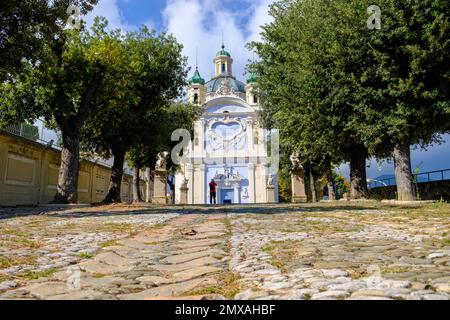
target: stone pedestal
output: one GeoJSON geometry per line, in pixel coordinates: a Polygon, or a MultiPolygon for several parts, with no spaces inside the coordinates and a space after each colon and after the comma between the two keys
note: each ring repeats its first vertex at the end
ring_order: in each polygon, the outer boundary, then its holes
{"type": "Polygon", "coordinates": [[[268,186],[266,187],[267,197],[267,203],[274,203],[276,202],[275,195],[275,186],[268,186]]]}
{"type": "Polygon", "coordinates": [[[304,170],[300,169],[298,169],[291,172],[292,194],[292,202],[297,203],[303,203],[307,202],[306,190],[305,187],[304,170]]]}
{"type": "Polygon", "coordinates": [[[188,205],[188,194],[189,188],[185,187],[181,187],[180,190],[180,204],[186,205],[187,203],[188,205]]]}
{"type": "Polygon", "coordinates": [[[167,182],[167,175],[168,177],[167,171],[163,170],[156,170],[154,176],[154,183],[153,194],[152,203],[161,204],[166,204],[167,202],[166,198],[167,182]]]}

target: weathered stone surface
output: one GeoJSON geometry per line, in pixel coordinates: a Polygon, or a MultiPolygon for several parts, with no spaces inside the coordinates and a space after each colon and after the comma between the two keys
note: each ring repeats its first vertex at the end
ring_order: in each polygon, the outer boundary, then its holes
{"type": "Polygon", "coordinates": [[[162,260],[164,262],[171,264],[179,264],[194,260],[203,257],[208,256],[220,258],[224,256],[226,254],[224,251],[216,249],[211,249],[197,252],[178,255],[170,256],[162,260]]]}
{"type": "Polygon", "coordinates": [[[109,252],[105,252],[107,253],[102,253],[95,256],[94,260],[97,261],[102,262],[109,265],[120,266],[129,266],[135,263],[136,261],[137,260],[124,258],[115,253],[109,252]]]}
{"type": "Polygon", "coordinates": [[[183,271],[178,272],[173,274],[173,276],[174,280],[178,282],[180,281],[184,281],[202,276],[213,273],[220,272],[222,269],[210,266],[202,266],[194,269],[190,269],[183,271]]]}
{"type": "Polygon", "coordinates": [[[216,284],[216,281],[210,278],[200,278],[192,280],[173,284],[166,285],[147,290],[137,293],[126,294],[122,295],[118,295],[118,298],[122,300],[143,300],[148,299],[152,297],[163,296],[173,296],[180,295],[186,292],[191,291],[198,287],[214,285],[216,284]]]}
{"type": "Polygon", "coordinates": [[[152,268],[159,271],[164,272],[179,272],[185,270],[187,270],[201,266],[208,265],[219,264],[221,261],[212,257],[206,256],[208,257],[204,257],[190,261],[185,263],[172,265],[168,264],[164,265],[153,265],[152,268]]]}
{"type": "Polygon", "coordinates": [[[107,299],[111,299],[114,297],[110,296],[105,296],[105,294],[101,292],[92,290],[72,290],[67,293],[59,295],[51,296],[47,297],[48,300],[98,300],[102,297],[107,298],[107,299]]]}
{"type": "Polygon", "coordinates": [[[23,290],[24,290],[28,291],[30,295],[36,297],[40,299],[46,299],[52,296],[54,296],[60,294],[67,293],[69,290],[66,284],[67,283],[55,282],[46,282],[44,283],[40,283],[31,285],[23,288],[23,290]]]}
{"type": "Polygon", "coordinates": [[[340,299],[344,298],[349,295],[347,291],[339,291],[336,290],[332,291],[327,291],[314,294],[311,297],[312,300],[315,300],[327,298],[340,299]]]}
{"type": "MultiPolygon", "coordinates": [[[[174,207],[154,207],[142,208],[135,206],[92,207],[87,211],[68,210],[44,216],[12,217],[0,220],[1,256],[16,263],[0,271],[0,299],[175,299],[182,297],[189,299],[224,299],[219,295],[197,295],[214,288],[230,292],[240,290],[235,299],[263,300],[268,299],[374,299],[417,300],[450,299],[450,250],[441,241],[449,228],[447,212],[436,213],[439,208],[415,207],[409,212],[399,207],[388,207],[375,203],[322,203],[318,205],[286,205],[210,207],[206,210],[200,206],[180,209],[191,214],[173,214],[179,209],[174,207]],[[27,234],[26,241],[22,241],[21,234],[27,234]],[[78,283],[82,290],[71,288],[78,283]]],[[[32,208],[17,209],[32,212],[32,208]]]]}
{"type": "Polygon", "coordinates": [[[117,273],[128,271],[133,269],[131,265],[109,265],[104,263],[91,260],[84,262],[80,263],[80,267],[87,272],[97,274],[108,274],[106,275],[117,273]]]}
{"type": "Polygon", "coordinates": [[[136,279],[142,283],[149,284],[153,284],[157,286],[168,284],[175,282],[175,279],[168,279],[164,277],[158,276],[144,276],[136,279]]]}

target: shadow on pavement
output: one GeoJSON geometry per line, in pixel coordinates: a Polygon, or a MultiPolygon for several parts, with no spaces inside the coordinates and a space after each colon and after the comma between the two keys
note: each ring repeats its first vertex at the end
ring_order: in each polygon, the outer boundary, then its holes
{"type": "MultiPolygon", "coordinates": [[[[334,203],[302,204],[268,204],[234,205],[218,205],[214,206],[204,205],[193,205],[185,206],[181,205],[167,206],[154,206],[150,204],[134,205],[130,206],[128,210],[120,210],[123,208],[106,207],[98,206],[98,211],[95,210],[96,206],[90,207],[85,210],[83,208],[51,207],[38,207],[0,208],[0,220],[18,217],[43,215],[54,218],[76,218],[95,217],[118,216],[127,216],[145,214],[245,214],[274,214],[327,212],[342,211],[359,211],[380,209],[379,204],[375,203],[356,203],[352,204],[339,202],[334,203]]],[[[385,209],[392,206],[384,206],[385,209]]]]}

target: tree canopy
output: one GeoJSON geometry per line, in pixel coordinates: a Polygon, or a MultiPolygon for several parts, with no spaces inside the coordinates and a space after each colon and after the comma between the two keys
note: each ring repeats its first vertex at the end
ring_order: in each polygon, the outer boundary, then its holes
{"type": "Polygon", "coordinates": [[[377,3],[381,10],[381,29],[369,29],[367,25],[369,1],[283,0],[272,5],[270,12],[275,21],[263,27],[262,42],[249,44],[262,57],[260,61],[249,67],[259,75],[258,82],[265,96],[263,117],[267,125],[281,128],[281,143],[299,153],[304,163],[325,164],[329,161],[336,163],[349,160],[351,171],[351,192],[353,197],[367,196],[367,189],[365,171],[365,159],[371,155],[380,158],[391,156],[395,157],[399,199],[406,200],[413,198],[411,187],[411,176],[409,148],[411,144],[433,142],[437,134],[448,130],[449,120],[449,12],[449,2],[439,0],[415,1],[382,0],[377,3]]]}

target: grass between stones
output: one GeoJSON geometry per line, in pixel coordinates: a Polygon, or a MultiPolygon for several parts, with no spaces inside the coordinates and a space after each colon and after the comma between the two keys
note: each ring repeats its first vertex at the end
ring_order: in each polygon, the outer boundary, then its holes
{"type": "Polygon", "coordinates": [[[289,240],[285,241],[275,241],[271,242],[267,245],[262,248],[262,251],[270,254],[273,258],[268,262],[275,267],[284,271],[289,264],[298,260],[301,255],[300,253],[301,243],[303,241],[294,241],[289,240]]]}
{"type": "Polygon", "coordinates": [[[89,259],[93,257],[94,255],[90,253],[81,252],[83,253],[79,253],[78,256],[83,259],[89,259]]]}
{"type": "Polygon", "coordinates": [[[117,241],[115,240],[109,240],[99,244],[100,247],[103,248],[109,247],[112,246],[117,246],[119,245],[117,241]]]}
{"type": "Polygon", "coordinates": [[[32,256],[21,256],[23,257],[14,256],[12,257],[0,256],[0,269],[4,269],[19,265],[32,265],[35,263],[36,257],[32,256]]]}
{"type": "Polygon", "coordinates": [[[93,273],[92,276],[94,278],[103,278],[107,276],[106,274],[98,273],[93,273]]]}
{"type": "Polygon", "coordinates": [[[386,267],[388,268],[383,268],[381,271],[382,274],[391,274],[404,273],[410,271],[410,268],[404,267],[386,267]]]}
{"type": "Polygon", "coordinates": [[[198,296],[214,294],[218,294],[223,296],[228,299],[233,299],[237,293],[241,292],[241,286],[239,285],[240,275],[229,271],[221,273],[217,276],[218,284],[215,286],[210,286],[182,293],[180,296],[198,296]]]}
{"type": "Polygon", "coordinates": [[[51,268],[46,270],[40,271],[36,271],[26,270],[19,273],[14,276],[17,277],[17,278],[27,280],[34,280],[38,279],[42,277],[48,277],[55,273],[58,270],[54,268],[51,268]]]}

